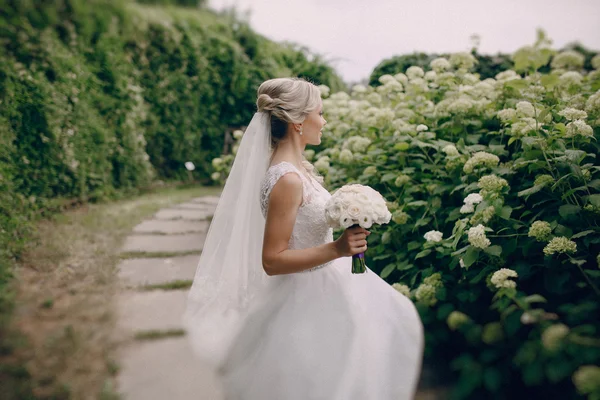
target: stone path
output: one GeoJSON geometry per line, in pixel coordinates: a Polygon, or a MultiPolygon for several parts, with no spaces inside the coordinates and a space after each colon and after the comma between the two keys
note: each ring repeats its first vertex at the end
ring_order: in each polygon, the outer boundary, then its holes
{"type": "MultiPolygon", "coordinates": [[[[195,358],[181,325],[181,318],[184,312],[189,284],[193,278],[209,225],[218,201],[218,197],[202,197],[174,207],[161,210],[150,219],[139,224],[126,240],[122,250],[124,258],[119,265],[119,275],[125,289],[118,299],[118,334],[124,338],[120,351],[118,389],[124,400],[223,400],[220,384],[212,372],[195,358]]],[[[442,391],[423,387],[414,400],[439,400],[447,398],[442,391]]]]}
{"type": "Polygon", "coordinates": [[[202,197],[174,207],[161,210],[151,219],[140,223],[126,240],[122,249],[125,258],[119,265],[119,274],[125,288],[118,301],[118,332],[124,339],[120,351],[118,387],[124,400],[222,400],[220,384],[209,369],[195,359],[180,322],[186,304],[189,281],[193,280],[199,257],[218,198],[214,197],[202,197]],[[161,286],[186,287],[185,289],[163,290],[161,286]]]}

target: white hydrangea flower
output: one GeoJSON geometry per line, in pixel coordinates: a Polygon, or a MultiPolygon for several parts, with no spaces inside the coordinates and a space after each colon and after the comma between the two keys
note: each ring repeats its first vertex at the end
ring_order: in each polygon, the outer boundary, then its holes
{"type": "Polygon", "coordinates": [[[427,126],[423,124],[419,124],[418,126],[417,124],[416,131],[418,132],[427,131],[428,129],[428,127],[427,126]]]}
{"type": "Polygon", "coordinates": [[[503,83],[507,81],[518,79],[521,79],[521,76],[516,73],[515,71],[511,70],[507,70],[499,73],[495,76],[495,79],[499,82],[503,83]]]}
{"type": "Polygon", "coordinates": [[[483,201],[483,197],[480,194],[476,193],[471,193],[463,200],[465,204],[478,204],[483,201]]]}
{"type": "Polygon", "coordinates": [[[424,78],[428,81],[435,81],[437,77],[437,75],[436,71],[427,71],[424,76],[424,78]]]}
{"type": "Polygon", "coordinates": [[[586,119],[588,115],[585,111],[569,107],[568,107],[558,113],[559,115],[564,117],[569,120],[571,120],[586,119]]]}
{"type": "Polygon", "coordinates": [[[462,114],[466,113],[470,111],[474,104],[473,100],[465,97],[462,97],[455,100],[449,104],[447,108],[448,112],[455,114],[462,114]]]}
{"type": "Polygon", "coordinates": [[[551,63],[551,67],[555,69],[561,69],[582,68],[585,61],[585,57],[580,53],[572,50],[568,50],[555,55],[551,63]]]}
{"type": "Polygon", "coordinates": [[[328,158],[324,157],[320,157],[314,164],[314,166],[320,173],[325,173],[329,171],[330,165],[328,158]]]}
{"type": "Polygon", "coordinates": [[[566,125],[566,130],[565,137],[573,137],[579,135],[587,137],[593,137],[593,128],[587,124],[582,120],[576,120],[571,122],[566,125]]]}
{"type": "Polygon", "coordinates": [[[379,82],[384,85],[391,81],[396,82],[397,82],[392,75],[386,74],[384,74],[378,78],[379,82]]]}
{"type": "Polygon", "coordinates": [[[486,236],[485,231],[485,227],[480,224],[475,227],[471,227],[468,231],[468,240],[471,245],[480,249],[484,249],[490,246],[491,242],[486,236]]]}
{"type": "Polygon", "coordinates": [[[367,92],[367,88],[363,85],[359,84],[352,86],[352,90],[353,94],[359,94],[367,92]]]}
{"type": "Polygon", "coordinates": [[[424,238],[429,242],[440,242],[443,238],[443,233],[439,231],[433,230],[426,233],[425,232],[424,238]]]}
{"type": "Polygon", "coordinates": [[[503,288],[516,288],[516,282],[508,278],[517,278],[518,276],[517,272],[511,269],[503,268],[495,272],[494,272],[490,280],[493,285],[498,289],[503,288]]]}
{"type": "Polygon", "coordinates": [[[493,154],[485,152],[477,152],[464,164],[463,171],[466,173],[472,173],[476,167],[484,167],[491,168],[496,167],[499,163],[499,157],[493,154]]]}
{"type": "Polygon", "coordinates": [[[465,214],[474,212],[475,210],[474,204],[470,203],[466,203],[468,204],[464,204],[460,209],[460,213],[465,214]]]}
{"type": "Polygon", "coordinates": [[[241,139],[243,135],[244,132],[241,130],[235,130],[233,133],[233,137],[237,140],[241,139]]]}
{"type": "Polygon", "coordinates": [[[451,156],[458,156],[459,154],[458,150],[457,149],[454,145],[450,144],[443,147],[442,150],[446,155],[451,156]]]}
{"type": "Polygon", "coordinates": [[[538,126],[536,119],[528,117],[525,117],[516,122],[511,125],[511,130],[514,135],[519,136],[526,136],[529,132],[537,130],[538,126]]]}
{"type": "Polygon", "coordinates": [[[406,76],[411,80],[424,77],[425,74],[422,68],[417,66],[410,66],[406,71],[406,76]]]}
{"type": "Polygon", "coordinates": [[[399,73],[395,75],[394,74],[394,78],[399,82],[404,85],[406,85],[408,82],[408,77],[403,73],[399,73]]]}
{"type": "Polygon", "coordinates": [[[472,68],[477,62],[476,58],[472,54],[468,52],[458,52],[460,53],[455,53],[450,56],[450,64],[454,66],[455,68],[460,69],[468,70],[472,68]]]}
{"type": "Polygon", "coordinates": [[[439,73],[444,71],[448,69],[450,69],[451,65],[449,61],[445,58],[440,57],[435,59],[430,62],[430,67],[435,71],[439,73]]]}
{"type": "MultiPolygon", "coordinates": [[[[212,161],[212,165],[214,168],[218,168],[219,167],[223,164],[223,160],[220,158],[214,158],[212,161]]],[[[191,169],[188,167],[188,163],[186,163],[186,167],[188,170],[192,170],[194,169],[193,164],[194,163],[189,162],[190,165],[191,163],[191,169]]]]}
{"type": "Polygon", "coordinates": [[[220,178],[220,174],[219,172],[215,172],[211,174],[211,179],[214,181],[218,181],[220,178]]]}
{"type": "Polygon", "coordinates": [[[330,88],[328,86],[324,85],[319,85],[318,88],[320,92],[321,96],[321,97],[325,98],[329,96],[330,92],[330,88]]]}
{"type": "Polygon", "coordinates": [[[546,349],[553,351],[559,348],[564,338],[569,334],[570,330],[566,325],[561,323],[552,325],[545,329],[543,333],[541,338],[543,344],[546,349]]]}
{"type": "Polygon", "coordinates": [[[395,283],[391,286],[400,293],[407,297],[410,297],[410,289],[407,285],[399,283],[395,283]]]}
{"type": "Polygon", "coordinates": [[[369,102],[373,104],[379,104],[382,102],[382,98],[380,94],[374,92],[372,93],[371,93],[366,97],[369,102]]]}
{"type": "Polygon", "coordinates": [[[600,90],[597,91],[597,92],[590,96],[586,102],[585,108],[587,112],[592,113],[596,112],[600,112],[600,90]]]}
{"type": "Polygon", "coordinates": [[[315,155],[315,151],[311,149],[308,149],[304,151],[304,155],[305,157],[308,161],[312,161],[315,155]]]}
{"type": "Polygon", "coordinates": [[[563,73],[559,78],[561,84],[567,86],[580,86],[583,80],[583,76],[578,72],[574,71],[570,71],[563,73]]]}
{"type": "MultiPolygon", "coordinates": [[[[186,169],[189,171],[191,171],[195,170],[195,166],[193,162],[189,161],[184,164],[186,169]]],[[[213,161],[213,167],[214,165],[214,159],[213,161]]]]}
{"type": "Polygon", "coordinates": [[[497,112],[497,115],[499,119],[503,122],[509,122],[515,119],[516,117],[516,110],[511,108],[507,108],[509,109],[504,109],[497,112]]]}
{"type": "Polygon", "coordinates": [[[353,160],[353,155],[351,151],[347,149],[342,149],[339,155],[339,159],[341,163],[346,164],[350,164],[353,160]]]}
{"type": "Polygon", "coordinates": [[[536,112],[534,107],[530,102],[526,101],[522,101],[517,103],[516,108],[517,113],[522,117],[534,117],[536,112]]]}

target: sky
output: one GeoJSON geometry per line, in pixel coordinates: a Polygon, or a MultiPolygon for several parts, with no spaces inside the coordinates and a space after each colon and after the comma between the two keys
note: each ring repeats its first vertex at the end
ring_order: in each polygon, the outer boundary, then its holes
{"type": "Polygon", "coordinates": [[[325,57],[347,82],[356,82],[367,79],[374,67],[381,61],[392,56],[419,51],[434,53],[466,51],[471,49],[471,37],[474,33],[480,36],[479,52],[490,54],[501,52],[511,53],[524,45],[531,44],[535,41],[537,28],[543,28],[553,42],[553,47],[558,48],[577,39],[586,47],[600,51],[600,0],[397,0],[209,0],[209,7],[219,10],[233,6],[242,11],[250,10],[249,21],[254,30],[275,41],[290,41],[298,43],[325,57]]]}

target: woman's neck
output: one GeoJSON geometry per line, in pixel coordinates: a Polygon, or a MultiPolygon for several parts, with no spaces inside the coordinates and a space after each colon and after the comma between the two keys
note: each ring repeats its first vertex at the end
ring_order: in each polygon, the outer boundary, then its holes
{"type": "Polygon", "coordinates": [[[300,142],[300,140],[286,140],[279,143],[273,154],[273,160],[278,162],[283,161],[287,161],[292,163],[298,168],[303,168],[302,163],[304,159],[303,154],[305,145],[300,142]]]}

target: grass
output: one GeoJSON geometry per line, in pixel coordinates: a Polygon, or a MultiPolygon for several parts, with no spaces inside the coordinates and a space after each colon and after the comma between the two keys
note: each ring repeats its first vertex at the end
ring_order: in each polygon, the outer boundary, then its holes
{"type": "Polygon", "coordinates": [[[159,289],[164,290],[174,290],[187,289],[191,287],[193,283],[193,280],[176,280],[174,281],[157,284],[145,285],[140,288],[142,290],[155,290],[159,289]]]}
{"type": "Polygon", "coordinates": [[[181,329],[176,329],[172,330],[168,330],[162,331],[158,330],[142,331],[135,333],[135,339],[141,341],[154,340],[171,337],[179,337],[185,335],[185,331],[181,329]]]}
{"type": "Polygon", "coordinates": [[[35,398],[57,399],[79,399],[90,398],[117,399],[113,386],[118,367],[114,361],[117,339],[114,334],[116,297],[118,286],[116,265],[120,259],[119,250],[125,237],[134,226],[160,209],[203,195],[219,195],[220,189],[194,187],[162,189],[139,196],[110,203],[85,205],[38,223],[34,234],[35,240],[29,243],[23,257],[16,270],[15,286],[16,298],[11,328],[20,333],[8,347],[4,342],[0,358],[0,377],[6,374],[11,365],[24,365],[24,368],[8,372],[13,380],[13,386],[2,384],[0,399],[32,398],[9,394],[18,392],[18,383],[14,384],[15,377],[20,377],[30,385],[35,398]]]}

